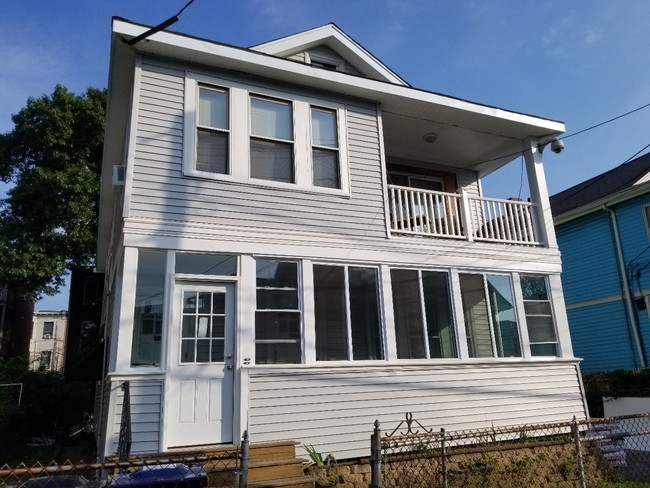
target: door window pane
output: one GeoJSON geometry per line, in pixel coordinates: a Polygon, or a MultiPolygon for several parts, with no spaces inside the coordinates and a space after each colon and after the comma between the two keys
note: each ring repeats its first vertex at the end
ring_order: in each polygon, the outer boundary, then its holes
{"type": "Polygon", "coordinates": [[[301,363],[301,314],[298,293],[298,263],[261,259],[256,261],[257,309],[255,317],[256,343],[256,364],[301,363]]]}
{"type": "Polygon", "coordinates": [[[223,362],[224,356],[225,322],[225,291],[190,291],[183,291],[183,302],[181,322],[181,340],[180,363],[206,363],[223,362]]]}
{"type": "Polygon", "coordinates": [[[132,366],[149,365],[160,365],[161,352],[163,306],[166,257],[166,252],[141,250],[138,254],[138,266],[137,273],[132,350],[131,361],[132,366]]]}

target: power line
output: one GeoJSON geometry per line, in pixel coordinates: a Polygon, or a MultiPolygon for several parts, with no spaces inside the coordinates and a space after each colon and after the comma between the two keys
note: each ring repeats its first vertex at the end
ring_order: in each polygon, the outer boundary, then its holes
{"type": "Polygon", "coordinates": [[[650,106],[650,102],[625,113],[592,126],[581,130],[558,138],[559,139],[566,139],[583,133],[602,126],[619,119],[636,112],[646,108],[650,106]]]}

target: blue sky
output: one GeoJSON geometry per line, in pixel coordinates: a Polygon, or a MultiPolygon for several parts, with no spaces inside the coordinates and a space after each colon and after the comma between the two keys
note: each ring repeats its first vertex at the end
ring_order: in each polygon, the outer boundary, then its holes
{"type": "MultiPolygon", "coordinates": [[[[249,46],[331,22],[336,24],[413,86],[507,109],[565,121],[568,135],[650,102],[650,2],[643,0],[594,1],[590,0],[437,0],[241,0],[235,1],[195,0],[171,30],[239,46],[249,46]]],[[[112,15],[153,26],[177,13],[187,0],[1,0],[0,31],[0,133],[12,130],[11,114],[19,111],[28,97],[49,94],[59,82],[78,94],[90,86],[106,87],[112,15]]],[[[543,154],[550,193],[555,193],[621,164],[650,142],[650,107],[596,130],[567,139],[565,150],[559,156],[548,151],[543,154]]],[[[518,193],[521,165],[515,162],[486,182],[484,189],[487,196],[510,196],[518,193]]],[[[67,308],[66,294],[38,302],[38,309],[67,308]]]]}

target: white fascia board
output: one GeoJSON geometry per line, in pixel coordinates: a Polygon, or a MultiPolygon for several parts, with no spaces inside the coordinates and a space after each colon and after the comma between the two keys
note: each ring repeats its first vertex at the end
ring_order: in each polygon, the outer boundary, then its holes
{"type": "Polygon", "coordinates": [[[257,45],[249,49],[274,56],[283,57],[303,51],[324,43],[332,48],[348,61],[355,60],[350,63],[362,71],[368,71],[357,65],[360,63],[370,68],[372,72],[387,82],[409,87],[409,84],[333,24],[328,24],[317,28],[257,45]]]}
{"type": "Polygon", "coordinates": [[[640,196],[646,194],[650,193],[650,182],[641,185],[629,188],[594,201],[566,212],[554,218],[554,225],[559,225],[576,219],[602,209],[608,206],[615,205],[640,196]]]}
{"type": "MultiPolygon", "coordinates": [[[[565,130],[565,123],[479,104],[422,90],[333,71],[319,69],[297,62],[267,55],[246,49],[229,46],[170,32],[161,31],[134,46],[141,52],[175,58],[180,60],[202,62],[209,66],[246,72],[304,86],[331,91],[345,95],[378,102],[386,109],[397,113],[402,112],[412,116],[411,108],[417,105],[420,110],[433,111],[450,118],[452,123],[454,114],[463,118],[468,123],[467,114],[476,116],[466,127],[472,129],[489,132],[490,124],[498,121],[502,126],[498,135],[507,137],[540,139],[562,134],[565,130]]],[[[145,32],[148,28],[115,19],[114,33],[134,37],[145,32]]]]}

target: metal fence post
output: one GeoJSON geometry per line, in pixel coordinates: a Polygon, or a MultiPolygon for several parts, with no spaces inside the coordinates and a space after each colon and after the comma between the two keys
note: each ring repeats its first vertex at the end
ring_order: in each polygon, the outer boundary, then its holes
{"type": "Polygon", "coordinates": [[[445,440],[446,440],[445,429],[441,427],[440,433],[441,431],[441,459],[442,479],[444,488],[448,488],[447,467],[446,451],[446,447],[445,440]]]}
{"type": "Polygon", "coordinates": [[[241,462],[239,472],[239,488],[247,488],[247,481],[249,458],[249,436],[247,430],[245,430],[242,437],[241,448],[241,462]]]}
{"type": "Polygon", "coordinates": [[[370,488],[381,488],[381,433],[380,424],[377,419],[374,424],[374,431],[371,437],[371,481],[370,488]]]}
{"type": "Polygon", "coordinates": [[[581,446],[580,437],[577,420],[574,415],[571,426],[571,430],[575,444],[576,452],[577,466],[580,484],[580,488],[586,488],[586,484],[584,470],[583,458],[581,446]]]}

